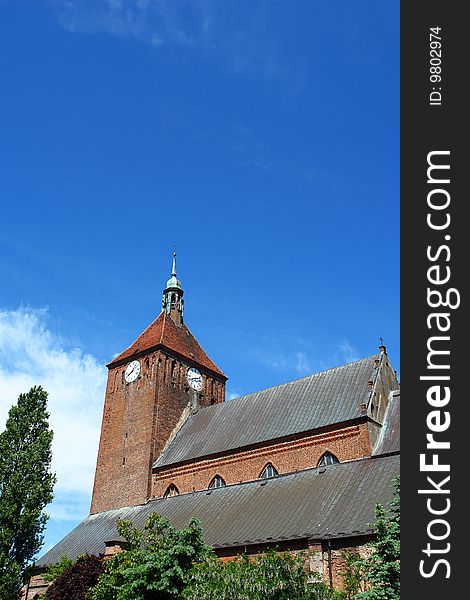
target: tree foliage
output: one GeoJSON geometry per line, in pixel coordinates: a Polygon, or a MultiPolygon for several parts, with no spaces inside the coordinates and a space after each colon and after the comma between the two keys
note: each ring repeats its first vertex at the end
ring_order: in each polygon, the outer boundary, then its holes
{"type": "MultiPolygon", "coordinates": [[[[92,555],[82,555],[74,562],[68,566],[60,573],[52,584],[47,590],[46,595],[46,600],[86,600],[88,590],[97,583],[99,577],[103,570],[103,562],[99,557],[92,555]]],[[[62,566],[66,563],[62,560],[62,566]]]]}
{"type": "Polygon", "coordinates": [[[0,435],[0,597],[5,600],[15,598],[28,565],[43,544],[43,533],[48,517],[44,510],[45,506],[52,501],[55,476],[50,472],[52,432],[49,428],[47,406],[47,392],[40,387],[33,387],[28,393],[20,395],[17,404],[10,409],[5,429],[0,435]]]}
{"type": "Polygon", "coordinates": [[[92,600],[311,600],[335,600],[339,597],[320,581],[313,585],[308,585],[309,574],[306,569],[306,558],[304,554],[280,553],[273,551],[250,558],[244,556],[225,562],[219,560],[212,549],[204,544],[199,523],[192,519],[187,528],[179,530],[173,527],[167,519],[152,513],[141,532],[129,521],[118,521],[118,530],[127,543],[128,549],[104,561],[104,571],[95,587],[90,590],[88,598],[92,600]]]}
{"type": "Polygon", "coordinates": [[[345,567],[341,573],[343,582],[342,589],[342,593],[344,600],[353,600],[359,592],[364,591],[366,586],[365,579],[365,573],[364,568],[365,560],[361,557],[357,551],[346,551],[342,554],[345,560],[345,567]]]}
{"type": "Polygon", "coordinates": [[[53,564],[49,565],[43,577],[46,582],[52,582],[56,580],[65,570],[74,565],[76,561],[72,560],[66,555],[62,555],[58,563],[53,564]]]}
{"type": "Polygon", "coordinates": [[[187,527],[179,530],[172,526],[169,520],[153,512],[141,532],[129,521],[119,521],[117,527],[119,532],[127,541],[128,549],[105,561],[104,572],[90,594],[91,600],[173,600],[179,598],[182,591],[188,581],[192,565],[206,558],[212,551],[203,541],[201,529],[197,520],[192,519],[187,527]]]}
{"type": "Polygon", "coordinates": [[[190,581],[183,594],[184,600],[302,600],[310,598],[307,582],[306,561],[305,556],[271,551],[265,554],[261,554],[251,559],[246,554],[224,563],[214,556],[193,568],[190,581]]]}
{"type": "Polygon", "coordinates": [[[400,480],[398,476],[395,480],[395,495],[390,504],[390,510],[388,514],[382,505],[377,504],[375,509],[376,519],[374,526],[376,537],[375,541],[371,543],[372,553],[368,559],[363,561],[358,565],[363,571],[367,586],[366,590],[356,595],[357,600],[399,600],[400,596],[400,480]]]}

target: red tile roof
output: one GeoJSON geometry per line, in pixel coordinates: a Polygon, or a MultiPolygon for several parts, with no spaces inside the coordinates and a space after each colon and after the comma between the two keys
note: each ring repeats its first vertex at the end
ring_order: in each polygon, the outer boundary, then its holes
{"type": "Polygon", "coordinates": [[[166,312],[162,312],[152,324],[123,352],[115,358],[108,364],[108,368],[133,356],[154,348],[161,346],[173,351],[186,358],[191,362],[198,364],[219,375],[226,378],[224,374],[212,361],[204,351],[191,333],[187,326],[183,324],[181,327],[176,326],[172,319],[166,312]]]}

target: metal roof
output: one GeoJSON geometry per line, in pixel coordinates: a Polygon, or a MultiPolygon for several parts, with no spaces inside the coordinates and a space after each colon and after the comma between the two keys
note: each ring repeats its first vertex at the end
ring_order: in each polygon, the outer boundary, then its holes
{"type": "Polygon", "coordinates": [[[391,392],[381,431],[374,449],[373,455],[378,455],[400,451],[400,391],[396,390],[391,392]]]}
{"type": "Polygon", "coordinates": [[[374,506],[378,502],[386,506],[393,496],[393,479],[399,472],[399,455],[364,459],[307,470],[267,480],[252,482],[153,500],[144,505],[118,509],[90,515],[60,542],[37,561],[36,566],[41,567],[57,562],[64,553],[72,559],[83,553],[101,554],[105,549],[105,542],[119,539],[115,524],[119,518],[131,520],[141,528],[152,511],[169,518],[176,527],[185,527],[192,516],[200,520],[206,542],[214,547],[233,547],[284,540],[305,539],[319,540],[336,537],[350,537],[370,532],[369,524],[374,522],[374,506]]]}
{"type": "Polygon", "coordinates": [[[361,417],[361,403],[368,403],[371,391],[367,383],[375,378],[385,355],[378,354],[361,360],[334,368],[297,380],[199,410],[196,414],[192,414],[154,464],[155,468],[161,467],[307,431],[361,417]]]}

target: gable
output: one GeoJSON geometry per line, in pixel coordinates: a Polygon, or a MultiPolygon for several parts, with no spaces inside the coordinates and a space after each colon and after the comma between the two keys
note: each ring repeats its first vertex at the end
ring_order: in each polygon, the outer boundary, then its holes
{"type": "Polygon", "coordinates": [[[395,390],[390,394],[390,398],[385,415],[384,421],[374,450],[372,455],[378,455],[397,452],[400,452],[400,390],[395,390]]]}

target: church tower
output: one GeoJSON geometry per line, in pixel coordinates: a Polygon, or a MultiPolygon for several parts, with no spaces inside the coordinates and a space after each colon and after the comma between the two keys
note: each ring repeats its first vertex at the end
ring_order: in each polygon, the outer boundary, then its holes
{"type": "Polygon", "coordinates": [[[190,332],[183,319],[183,290],[176,273],[176,253],[173,253],[171,276],[163,292],[162,311],[155,321],[123,352],[107,365],[108,375],[100,440],[91,507],[91,513],[145,503],[151,495],[152,466],[172,436],[190,414],[200,408],[224,401],[226,376],[210,359],[190,332]]]}

